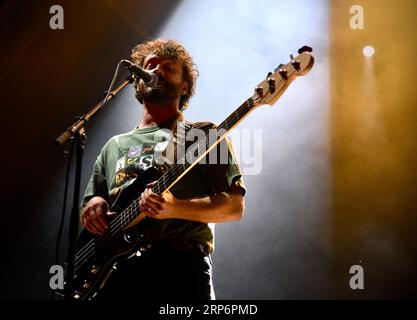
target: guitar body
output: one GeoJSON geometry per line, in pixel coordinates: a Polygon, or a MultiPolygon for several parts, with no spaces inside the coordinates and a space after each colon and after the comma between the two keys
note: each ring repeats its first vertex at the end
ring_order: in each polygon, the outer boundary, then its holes
{"type": "MultiPolygon", "coordinates": [[[[146,219],[139,221],[135,221],[126,228],[117,230],[117,225],[111,223],[108,231],[103,235],[98,236],[91,233],[85,229],[81,232],[77,245],[77,252],[74,265],[73,294],[70,296],[77,300],[88,300],[94,298],[107,281],[115,269],[120,261],[126,259],[138,251],[146,250],[150,245],[150,239],[146,239],[140,231],[146,224],[146,219]]],[[[152,167],[142,173],[142,175],[120,193],[110,211],[120,212],[125,210],[146,189],[146,185],[156,180],[160,174],[156,168],[152,167]]],[[[115,216],[115,220],[119,216],[115,216]]]]}

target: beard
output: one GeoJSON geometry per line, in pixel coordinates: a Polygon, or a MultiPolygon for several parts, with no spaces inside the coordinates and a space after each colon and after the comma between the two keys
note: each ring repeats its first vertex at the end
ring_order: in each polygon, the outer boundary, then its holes
{"type": "Polygon", "coordinates": [[[138,81],[136,88],[136,97],[142,104],[144,99],[145,100],[150,102],[154,104],[162,104],[160,105],[168,104],[177,99],[181,97],[181,86],[170,83],[163,78],[159,78],[157,86],[154,88],[147,87],[143,81],[138,81]]]}

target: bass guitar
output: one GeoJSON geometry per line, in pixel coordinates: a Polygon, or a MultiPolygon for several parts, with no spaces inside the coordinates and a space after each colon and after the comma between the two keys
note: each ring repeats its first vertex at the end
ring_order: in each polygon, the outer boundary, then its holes
{"type": "Polygon", "coordinates": [[[143,238],[137,227],[147,216],[139,210],[139,196],[145,189],[147,184],[154,181],[152,191],[158,194],[162,194],[171,188],[221,141],[226,135],[231,130],[252,111],[259,106],[267,104],[273,105],[296,77],[304,75],[312,68],[314,61],[311,48],[305,46],[298,50],[299,55],[294,58],[291,54],[291,59],[287,64],[278,66],[273,72],[269,72],[266,78],[256,86],[253,95],[245,101],[218,126],[218,130],[225,133],[214,138],[208,135],[187,151],[192,154],[199,150],[205,150],[190,163],[186,161],[179,161],[164,172],[159,168],[152,167],[143,172],[141,177],[120,193],[110,211],[117,211],[118,215],[109,223],[109,227],[103,235],[93,235],[85,230],[80,234],[78,247],[73,264],[73,276],[70,295],[71,299],[80,300],[86,300],[93,299],[100,290],[117,267],[118,262],[146,249],[149,245],[143,238]],[[200,144],[205,148],[199,148],[200,144]]]}

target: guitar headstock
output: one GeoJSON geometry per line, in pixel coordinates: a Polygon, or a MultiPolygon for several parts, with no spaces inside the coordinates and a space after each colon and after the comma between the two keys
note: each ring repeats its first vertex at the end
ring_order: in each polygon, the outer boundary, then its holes
{"type": "Polygon", "coordinates": [[[314,58],[310,53],[312,52],[312,48],[305,46],[298,50],[299,55],[296,57],[290,56],[291,60],[286,65],[281,64],[276,67],[273,72],[269,72],[266,78],[256,86],[254,95],[252,97],[253,103],[255,107],[265,104],[273,105],[287,88],[288,86],[296,77],[304,75],[310,71],[314,63],[314,58]]]}

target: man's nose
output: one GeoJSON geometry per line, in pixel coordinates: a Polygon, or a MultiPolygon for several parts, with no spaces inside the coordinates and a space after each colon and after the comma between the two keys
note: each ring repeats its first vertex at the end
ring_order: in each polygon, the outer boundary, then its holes
{"type": "Polygon", "coordinates": [[[163,76],[163,73],[161,69],[159,64],[152,70],[153,74],[154,72],[158,77],[163,76]]]}

